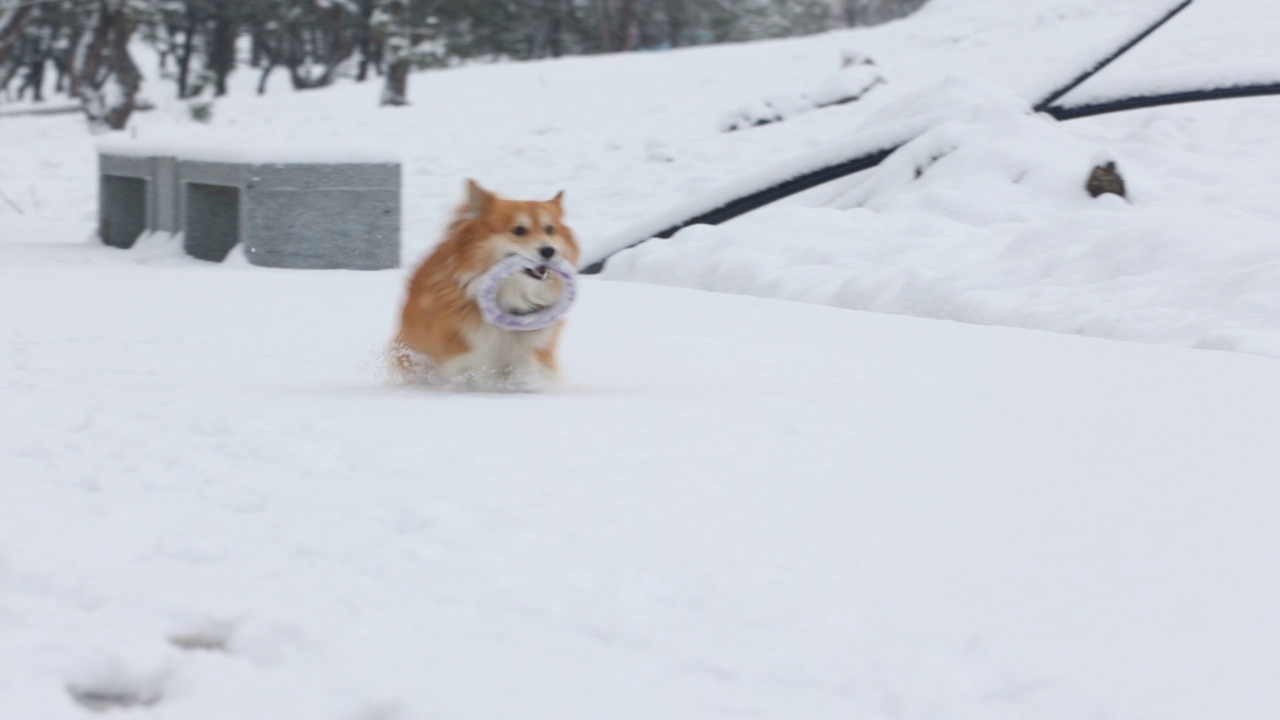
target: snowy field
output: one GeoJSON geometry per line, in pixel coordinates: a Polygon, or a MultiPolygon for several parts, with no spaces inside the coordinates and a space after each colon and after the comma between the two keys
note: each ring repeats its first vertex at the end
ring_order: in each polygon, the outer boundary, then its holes
{"type": "Polygon", "coordinates": [[[381,386],[374,370],[399,292],[393,274],[313,273],[137,263],[110,250],[0,248],[0,300],[4,313],[0,373],[7,394],[0,420],[0,718],[83,718],[67,690],[155,704],[142,718],[583,718],[1161,718],[1262,720],[1280,713],[1275,648],[1280,641],[1275,427],[1280,426],[1280,365],[1267,359],[1108,342],[602,281],[587,281],[566,345],[568,383],[550,396],[446,395],[381,386]]]}
{"type": "MultiPolygon", "coordinates": [[[[0,452],[0,720],[84,719],[95,715],[183,720],[364,720],[768,717],[789,720],[1273,720],[1280,715],[1280,446],[1280,134],[1280,101],[1266,99],[1154,110],[1061,125],[1025,114],[1023,107],[1173,3],[1168,0],[936,0],[915,18],[869,30],[697,50],[468,68],[414,75],[409,109],[377,109],[375,85],[293,94],[280,83],[259,99],[246,72],[206,126],[191,121],[157,81],[145,91],[159,108],[136,117],[136,140],[379,146],[404,157],[406,257],[427,251],[467,175],[514,195],[547,196],[563,188],[587,251],[681,202],[887,123],[928,117],[930,130],[879,169],[717,228],[694,228],[617,256],[603,278],[586,279],[565,340],[565,384],[547,395],[446,394],[386,386],[379,373],[405,273],[297,272],[200,264],[154,242],[124,253],[88,243],[96,217],[93,144],[78,116],[0,117],[0,452]],[[724,114],[753,103],[828,86],[847,50],[873,55],[887,80],[861,100],[730,134],[718,130],[724,114]],[[1082,193],[1089,167],[1114,159],[1128,180],[1131,202],[1082,193]]],[[[1145,78],[1280,76],[1275,50],[1257,34],[1280,18],[1261,0],[1202,0],[1155,42],[1122,61],[1090,91],[1101,98],[1145,78]]]]}

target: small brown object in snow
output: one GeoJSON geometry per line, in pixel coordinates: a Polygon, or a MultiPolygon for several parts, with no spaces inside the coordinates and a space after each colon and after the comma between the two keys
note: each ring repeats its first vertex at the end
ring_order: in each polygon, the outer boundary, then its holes
{"type": "Polygon", "coordinates": [[[1127,199],[1125,181],[1118,171],[1115,162],[1109,162],[1093,169],[1086,185],[1086,189],[1092,197],[1097,198],[1104,194],[1114,194],[1127,199]]]}

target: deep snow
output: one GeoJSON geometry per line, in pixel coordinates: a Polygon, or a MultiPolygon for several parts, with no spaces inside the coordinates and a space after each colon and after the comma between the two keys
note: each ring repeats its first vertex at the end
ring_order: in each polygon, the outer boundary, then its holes
{"type": "Polygon", "coordinates": [[[0,718],[80,718],[67,689],[156,699],[147,716],[201,719],[505,717],[1067,718],[1273,718],[1280,709],[1273,649],[1280,640],[1275,426],[1280,422],[1280,366],[1269,360],[961,325],[595,280],[585,281],[566,341],[567,384],[549,395],[451,395],[382,386],[374,370],[401,289],[393,273],[297,273],[152,260],[100,248],[0,248],[0,306],[24,310],[0,314],[0,478],[0,718]]]}

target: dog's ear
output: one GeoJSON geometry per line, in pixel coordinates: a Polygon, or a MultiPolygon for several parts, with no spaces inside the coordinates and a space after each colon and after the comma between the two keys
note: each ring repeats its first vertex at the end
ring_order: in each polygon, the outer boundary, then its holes
{"type": "Polygon", "coordinates": [[[559,209],[563,210],[563,199],[565,194],[565,190],[561,190],[548,202],[555,206],[559,209]]]}
{"type": "Polygon", "coordinates": [[[484,214],[492,205],[495,199],[495,195],[491,192],[481,186],[474,180],[468,178],[467,183],[467,205],[473,217],[478,217],[484,214]]]}

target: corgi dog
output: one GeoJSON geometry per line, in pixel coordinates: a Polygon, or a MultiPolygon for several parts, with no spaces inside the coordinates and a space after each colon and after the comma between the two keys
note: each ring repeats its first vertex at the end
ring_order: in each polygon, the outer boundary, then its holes
{"type": "MultiPolygon", "coordinates": [[[[564,222],[563,191],[548,201],[520,201],[503,198],[468,179],[466,200],[457,210],[443,241],[433,250],[411,278],[391,356],[391,371],[404,381],[453,386],[540,389],[556,379],[558,372],[557,348],[564,320],[539,330],[511,330],[486,323],[477,304],[480,279],[495,264],[516,253],[535,263],[561,259],[576,267],[581,253],[572,231],[564,222]]],[[[544,269],[519,272],[508,278],[498,290],[498,304],[504,312],[523,315],[552,306],[566,289],[561,277],[544,269]]]]}

